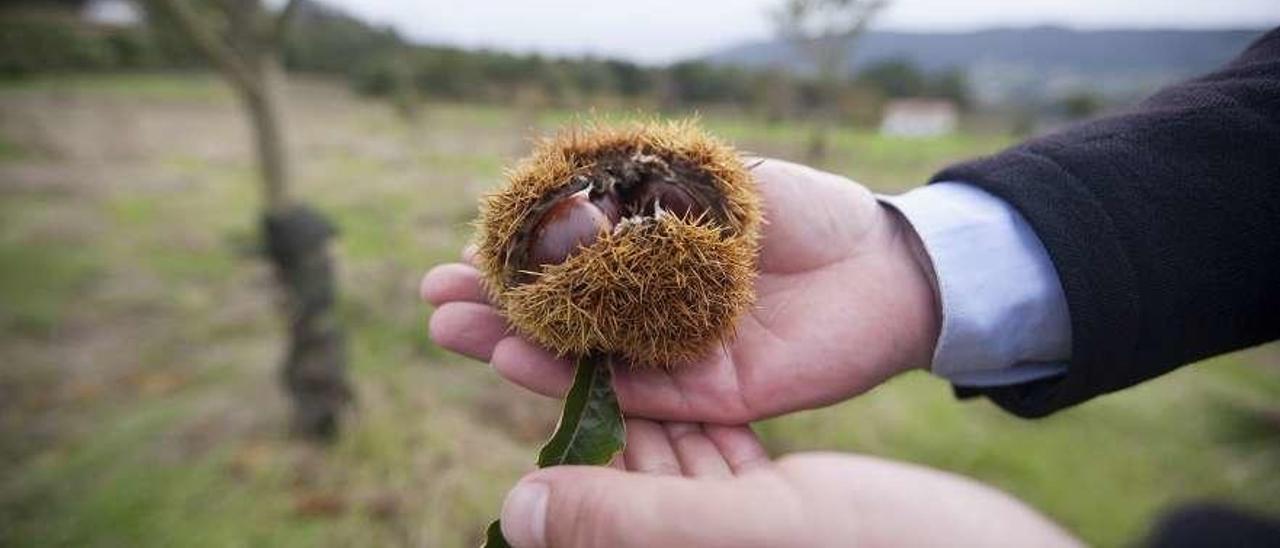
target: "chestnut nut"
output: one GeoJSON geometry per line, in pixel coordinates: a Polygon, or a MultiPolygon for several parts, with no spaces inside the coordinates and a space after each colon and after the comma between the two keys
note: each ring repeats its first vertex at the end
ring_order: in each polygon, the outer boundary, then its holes
{"type": "Polygon", "coordinates": [[[601,233],[612,230],[613,223],[608,215],[590,199],[588,188],[563,197],[546,212],[533,231],[533,241],[530,256],[534,265],[553,265],[563,263],[580,247],[587,246],[594,242],[601,233]]]}

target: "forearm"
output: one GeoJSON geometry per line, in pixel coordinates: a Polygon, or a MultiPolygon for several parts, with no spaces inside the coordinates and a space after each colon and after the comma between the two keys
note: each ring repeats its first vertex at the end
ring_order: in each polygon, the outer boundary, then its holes
{"type": "Polygon", "coordinates": [[[1274,160],[1280,137],[1280,32],[1273,31],[1236,61],[1217,73],[1167,89],[1132,110],[1029,142],[1002,153],[945,170],[934,181],[964,180],[997,196],[1019,210],[1040,238],[1059,275],[1070,313],[1072,346],[1069,374],[1059,379],[1020,387],[982,390],[998,402],[1021,415],[1037,416],[1143,380],[1204,357],[1264,342],[1280,336],[1280,182],[1280,164],[1274,160]]]}

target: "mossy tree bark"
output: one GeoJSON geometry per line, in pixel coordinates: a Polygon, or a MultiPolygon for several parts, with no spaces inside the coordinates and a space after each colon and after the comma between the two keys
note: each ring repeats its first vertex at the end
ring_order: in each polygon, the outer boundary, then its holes
{"type": "Polygon", "coordinates": [[[293,402],[293,431],[309,439],[330,440],[337,435],[341,413],[353,397],[345,374],[346,354],[344,335],[334,309],[336,286],[327,242],[336,234],[333,226],[323,215],[290,197],[291,168],[279,99],[283,71],[278,60],[281,40],[289,22],[301,2],[290,0],[280,12],[272,14],[257,0],[218,0],[202,11],[186,0],[147,0],[151,11],[179,27],[235,90],[251,123],[264,205],[261,221],[267,255],[275,268],[284,296],[284,314],[289,325],[290,341],[282,371],[283,383],[293,402]],[[215,16],[223,24],[214,25],[215,16]]]}

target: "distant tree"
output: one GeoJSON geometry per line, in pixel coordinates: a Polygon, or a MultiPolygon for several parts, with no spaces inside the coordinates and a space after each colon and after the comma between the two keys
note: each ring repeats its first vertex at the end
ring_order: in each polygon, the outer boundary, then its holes
{"type": "Polygon", "coordinates": [[[789,74],[785,71],[774,68],[765,70],[756,74],[752,86],[751,104],[754,110],[765,118],[768,123],[773,124],[779,123],[791,116],[796,93],[795,86],[789,74]]]}
{"type": "Polygon", "coordinates": [[[1064,116],[1072,120],[1088,118],[1101,111],[1104,106],[1104,100],[1096,94],[1085,91],[1081,91],[1070,94],[1059,101],[1059,107],[1064,116]]]}
{"type": "Polygon", "coordinates": [[[885,98],[881,92],[871,87],[859,84],[852,84],[841,88],[837,99],[835,111],[838,115],[840,121],[849,123],[858,127],[877,127],[882,120],[885,98]]]}
{"type": "Polygon", "coordinates": [[[83,8],[88,4],[90,0],[0,0],[0,9],[8,9],[18,7],[41,7],[66,10],[79,10],[83,8]]]}
{"type": "Polygon", "coordinates": [[[616,84],[618,93],[622,96],[630,98],[636,98],[651,92],[653,85],[653,79],[649,72],[642,67],[632,62],[616,60],[605,60],[605,65],[613,75],[612,79],[616,84]]]}
{"type": "Polygon", "coordinates": [[[816,163],[824,161],[828,152],[829,126],[839,95],[839,89],[847,78],[848,62],[857,41],[873,19],[887,4],[887,0],[784,0],[771,14],[779,35],[805,55],[816,74],[817,85],[816,106],[818,113],[813,124],[813,131],[808,151],[809,161],[816,163]]]}
{"type": "Polygon", "coordinates": [[[312,439],[330,439],[337,434],[341,411],[352,397],[345,373],[346,358],[345,339],[335,312],[335,284],[332,261],[326,244],[335,232],[332,225],[323,215],[291,197],[291,168],[281,116],[280,96],[283,73],[280,62],[281,45],[290,20],[300,7],[300,0],[291,0],[276,14],[267,10],[259,0],[219,0],[209,4],[178,0],[147,0],[152,16],[158,16],[180,29],[238,94],[253,129],[264,205],[262,224],[266,249],[285,293],[285,315],[289,323],[291,339],[282,374],[294,406],[293,430],[312,439]]]}
{"type": "Polygon", "coordinates": [[[889,97],[895,98],[908,97],[915,97],[924,94],[926,87],[926,78],[911,60],[903,59],[889,59],[872,64],[858,74],[857,80],[877,89],[889,97]]]}
{"type": "Polygon", "coordinates": [[[548,62],[539,58],[541,65],[533,79],[542,90],[548,102],[553,105],[565,105],[568,101],[569,97],[572,93],[570,80],[564,63],[556,62],[548,62]]]}
{"type": "Polygon", "coordinates": [[[416,65],[416,75],[419,87],[434,95],[455,99],[483,99],[488,90],[486,89],[488,81],[483,63],[479,61],[482,54],[472,54],[468,52],[451,48],[431,48],[420,51],[416,65]]]}
{"type": "Polygon", "coordinates": [[[396,112],[403,121],[410,124],[414,124],[419,121],[422,113],[422,104],[420,91],[415,84],[415,80],[412,49],[407,46],[396,47],[395,52],[389,53],[390,75],[389,79],[391,102],[396,112]]]}
{"type": "Polygon", "coordinates": [[[285,67],[294,70],[332,74],[350,74],[372,60],[397,56],[399,51],[407,47],[404,41],[393,29],[376,27],[332,7],[309,0],[299,3],[287,32],[280,38],[281,58],[285,67]]]}
{"type": "Polygon", "coordinates": [[[41,0],[0,0],[0,77],[19,77],[42,72],[74,72],[140,68],[151,62],[145,33],[133,28],[98,25],[82,16],[87,2],[41,0]]]}
{"type": "Polygon", "coordinates": [[[919,69],[917,65],[908,59],[890,59],[875,63],[860,72],[857,78],[859,83],[875,89],[888,98],[925,97],[951,100],[961,107],[967,107],[970,101],[967,82],[962,71],[951,70],[933,74],[927,74],[919,69]]]}
{"type": "Polygon", "coordinates": [[[951,100],[961,108],[968,108],[971,104],[971,98],[967,80],[963,72],[957,69],[953,69],[937,75],[930,81],[928,94],[932,96],[951,100]]]}
{"type": "Polygon", "coordinates": [[[0,76],[10,77],[27,75],[39,72],[52,72],[101,69],[111,65],[111,55],[102,40],[65,21],[36,15],[22,14],[18,15],[2,14],[6,16],[0,19],[0,76]]]}
{"type": "Polygon", "coordinates": [[[683,104],[736,103],[745,103],[749,97],[750,83],[747,72],[737,67],[715,65],[701,61],[687,61],[674,64],[669,68],[670,83],[679,102],[683,104]]]}
{"type": "Polygon", "coordinates": [[[572,65],[574,70],[570,71],[575,86],[580,92],[589,97],[602,95],[610,93],[617,88],[617,83],[614,79],[614,74],[604,62],[591,57],[587,57],[580,60],[572,65]]]}

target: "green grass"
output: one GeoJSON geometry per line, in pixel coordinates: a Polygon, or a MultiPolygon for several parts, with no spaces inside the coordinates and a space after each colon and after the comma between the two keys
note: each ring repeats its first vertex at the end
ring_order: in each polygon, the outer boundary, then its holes
{"type": "Polygon", "coordinates": [[[7,197],[0,205],[0,326],[37,335],[44,334],[60,325],[69,307],[73,306],[75,294],[91,282],[101,260],[96,249],[81,245],[77,242],[48,237],[31,229],[46,222],[39,213],[50,207],[49,202],[55,197],[35,195],[7,197]]]}
{"type": "Polygon", "coordinates": [[[82,250],[67,246],[46,245],[34,247],[0,242],[0,299],[4,304],[0,308],[0,325],[24,331],[43,332],[57,327],[68,307],[72,305],[74,292],[90,282],[95,271],[95,259],[82,250]]]}
{"type": "MultiPolygon", "coordinates": [[[[381,394],[383,401],[363,407],[364,415],[339,444],[326,450],[271,438],[238,440],[190,454],[157,450],[165,441],[163,433],[189,430],[191,417],[200,417],[214,387],[204,387],[115,407],[92,436],[32,460],[0,492],[8,501],[21,500],[0,515],[0,538],[21,545],[58,546],[241,546],[389,545],[426,535],[429,544],[470,545],[494,501],[517,478],[518,460],[492,465],[493,458],[475,456],[488,449],[515,454],[503,441],[465,432],[465,421],[430,406],[417,408],[431,413],[408,425],[388,411],[413,407],[411,394],[381,394]],[[398,502],[398,512],[439,529],[419,532],[420,523],[397,523],[406,517],[383,519],[372,512],[376,499],[390,495],[398,502]],[[342,507],[332,513],[302,511],[308,500],[339,500],[342,507]],[[465,475],[448,468],[462,458],[478,466],[465,475]]],[[[402,371],[389,375],[407,382],[423,382],[402,371]]],[[[226,378],[222,388],[253,389],[226,378]]]]}
{"type": "MultiPolygon", "coordinates": [[[[297,193],[334,218],[341,233],[333,247],[342,289],[340,312],[348,332],[358,406],[340,443],[324,451],[285,437],[286,407],[275,383],[282,331],[271,272],[254,254],[259,200],[251,164],[187,144],[236,142],[244,136],[237,122],[191,135],[149,135],[173,149],[104,166],[95,160],[59,159],[83,173],[88,188],[66,191],[0,190],[0,347],[9,362],[0,376],[0,393],[22,396],[0,402],[5,464],[0,469],[0,546],[231,546],[474,545],[511,483],[531,466],[535,449],[555,421],[557,405],[504,385],[486,367],[450,356],[429,342],[415,284],[428,266],[454,258],[467,238],[477,195],[501,180],[501,168],[527,147],[528,124],[547,130],[576,114],[558,110],[534,116],[499,106],[432,104],[416,127],[391,117],[390,108],[330,94],[313,103],[299,98],[293,118],[309,120],[310,130],[294,134],[300,167],[297,193]],[[332,513],[308,508],[333,503],[342,507],[332,513]]],[[[946,384],[924,374],[908,375],[853,401],[762,423],[757,427],[774,454],[808,450],[854,451],[922,463],[973,476],[1029,501],[1094,545],[1121,546],[1139,537],[1159,512],[1176,503],[1209,496],[1280,513],[1280,443],[1250,409],[1267,409],[1280,397],[1280,375],[1273,350],[1224,357],[1040,421],[1021,421],[984,402],[957,402],[946,384]]],[[[920,141],[891,140],[860,129],[837,131],[829,167],[886,191],[914,186],[948,162],[1000,149],[1007,138],[963,135],[920,141]]],[[[46,94],[70,94],[103,108],[168,101],[154,116],[182,116],[185,103],[207,113],[209,99],[224,93],[214,80],[144,75],[32,81],[0,89],[0,104],[19,96],[37,115],[46,94]]],[[[800,160],[808,128],[709,114],[703,123],[732,143],[761,154],[800,160]]],[[[27,135],[4,134],[0,155],[7,163],[48,161],[24,156],[27,135]]],[[[239,110],[230,102],[218,116],[238,122],[239,110]]]]}
{"type": "Polygon", "coordinates": [[[0,163],[10,162],[22,159],[26,156],[27,152],[21,147],[6,138],[0,134],[0,163]]]}

